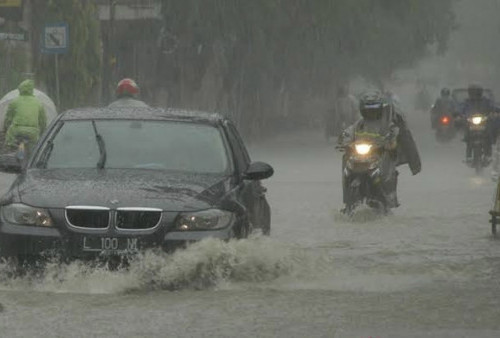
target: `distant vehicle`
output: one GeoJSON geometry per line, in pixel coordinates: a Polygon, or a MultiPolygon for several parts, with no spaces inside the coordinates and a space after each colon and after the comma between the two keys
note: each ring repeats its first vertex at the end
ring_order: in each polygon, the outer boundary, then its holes
{"type": "Polygon", "coordinates": [[[228,240],[232,238],[246,238],[254,228],[261,228],[266,235],[270,233],[270,210],[261,181],[273,175],[273,168],[264,162],[251,162],[243,141],[233,123],[221,115],[199,112],[142,108],[113,110],[92,108],[66,111],[53,121],[23,166],[12,161],[7,166],[0,155],[2,170],[19,174],[0,204],[0,256],[28,260],[46,253],[55,253],[71,258],[117,257],[133,254],[146,248],[160,248],[169,251],[190,242],[212,237],[228,240]]]}
{"type": "Polygon", "coordinates": [[[454,117],[450,114],[441,114],[438,118],[436,126],[435,137],[438,142],[448,142],[453,139],[456,135],[456,130],[454,124],[454,117]]]}
{"type": "Polygon", "coordinates": [[[338,146],[337,149],[344,152],[342,174],[342,179],[345,208],[342,212],[348,215],[352,215],[356,207],[364,203],[376,210],[386,213],[391,207],[388,196],[391,192],[384,191],[380,183],[381,177],[381,168],[384,156],[386,151],[384,146],[386,141],[370,137],[358,139],[345,145],[338,146]]]}
{"type": "Polygon", "coordinates": [[[486,114],[476,113],[467,118],[467,121],[469,133],[468,141],[472,150],[472,163],[469,165],[474,168],[477,175],[481,173],[483,169],[489,165],[489,161],[486,156],[486,147],[488,134],[487,129],[487,120],[488,118],[486,114]]]}

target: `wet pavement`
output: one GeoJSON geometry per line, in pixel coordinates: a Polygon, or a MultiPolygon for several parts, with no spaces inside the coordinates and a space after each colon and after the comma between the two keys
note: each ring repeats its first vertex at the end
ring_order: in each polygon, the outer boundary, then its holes
{"type": "MultiPolygon", "coordinates": [[[[462,163],[464,145],[458,140],[445,144],[436,144],[431,133],[424,130],[416,135],[423,161],[423,172],[413,177],[407,168],[400,168],[399,195],[401,206],[390,215],[383,217],[363,208],[351,219],[340,214],[341,200],[340,153],[323,140],[320,132],[309,131],[276,137],[270,142],[250,145],[252,159],[270,162],[277,173],[266,183],[273,219],[271,237],[223,243],[213,240],[204,241],[172,255],[146,254],[125,271],[109,271],[76,263],[67,266],[49,265],[45,272],[36,276],[10,277],[8,265],[0,265],[0,337],[7,337],[283,337],[500,337],[500,241],[491,238],[488,217],[495,188],[488,171],[479,177],[462,163]]],[[[2,175],[0,179],[0,187],[7,187],[13,176],[2,175]]]]}

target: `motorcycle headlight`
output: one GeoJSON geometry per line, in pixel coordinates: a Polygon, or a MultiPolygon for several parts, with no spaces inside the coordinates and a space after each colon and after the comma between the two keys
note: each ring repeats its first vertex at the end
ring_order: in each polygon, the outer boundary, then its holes
{"type": "Polygon", "coordinates": [[[178,230],[186,231],[193,230],[210,230],[221,229],[226,227],[231,224],[234,217],[233,213],[228,211],[216,209],[203,210],[205,211],[182,213],[180,214],[176,221],[175,228],[178,230]]]}
{"type": "Polygon", "coordinates": [[[483,121],[483,117],[481,116],[475,116],[471,118],[471,120],[474,125],[478,125],[482,123],[483,121]]]}
{"type": "Polygon", "coordinates": [[[356,152],[360,155],[365,155],[369,153],[372,147],[372,145],[370,144],[356,144],[355,146],[356,152]]]}
{"type": "Polygon", "coordinates": [[[1,212],[3,219],[9,223],[20,225],[38,226],[49,227],[53,226],[53,222],[49,214],[46,210],[40,208],[36,208],[23,204],[17,203],[7,205],[1,207],[1,212]]]}

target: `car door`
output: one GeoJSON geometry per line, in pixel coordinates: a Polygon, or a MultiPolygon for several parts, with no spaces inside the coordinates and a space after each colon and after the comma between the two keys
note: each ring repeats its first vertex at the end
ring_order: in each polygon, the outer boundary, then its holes
{"type": "Polygon", "coordinates": [[[248,219],[251,227],[262,227],[259,218],[259,207],[265,200],[265,188],[261,185],[260,181],[248,180],[243,179],[244,174],[249,166],[251,161],[245,146],[236,128],[231,122],[227,121],[225,124],[227,134],[231,147],[235,164],[235,171],[238,189],[238,198],[240,203],[244,205],[248,212],[248,219]]]}

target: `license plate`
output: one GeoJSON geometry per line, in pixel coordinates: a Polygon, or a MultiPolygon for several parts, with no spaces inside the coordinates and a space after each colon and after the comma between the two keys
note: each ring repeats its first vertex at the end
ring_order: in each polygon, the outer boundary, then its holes
{"type": "Polygon", "coordinates": [[[139,242],[138,238],[124,237],[83,237],[82,243],[82,247],[83,251],[88,252],[95,252],[107,254],[117,254],[136,253],[139,248],[139,242]]]}

